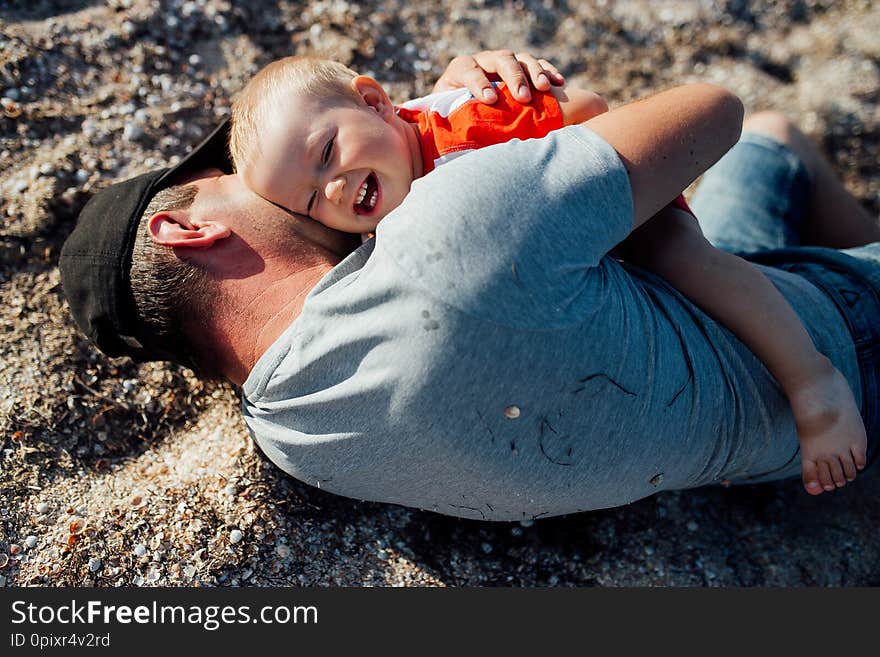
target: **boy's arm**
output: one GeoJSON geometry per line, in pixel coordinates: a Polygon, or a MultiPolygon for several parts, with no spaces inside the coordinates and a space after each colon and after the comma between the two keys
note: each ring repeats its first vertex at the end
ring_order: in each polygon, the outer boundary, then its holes
{"type": "Polygon", "coordinates": [[[556,99],[559,105],[565,126],[585,122],[608,111],[608,103],[598,94],[591,91],[571,87],[567,85],[551,87],[550,92],[556,99]]]}
{"type": "Polygon", "coordinates": [[[855,477],[855,468],[864,467],[864,457],[860,443],[864,438],[864,429],[846,380],[827,358],[818,351],[797,314],[775,286],[754,266],[740,258],[715,248],[706,240],[692,216],[675,208],[666,208],[632,234],[622,245],[621,252],[626,259],[659,275],[705,312],[734,333],[764,364],[778,382],[789,400],[796,423],[804,461],[804,484],[810,494],[821,492],[820,482],[828,491],[832,481],[839,486],[855,477]]]}
{"type": "Polygon", "coordinates": [[[714,247],[707,241],[691,216],[677,209],[666,208],[632,234],[626,241],[622,252],[625,259],[660,276],[703,310],[739,337],[768,368],[783,388],[788,390],[827,367],[827,359],[818,352],[800,319],[782,295],[758,269],[744,260],[714,247]]]}

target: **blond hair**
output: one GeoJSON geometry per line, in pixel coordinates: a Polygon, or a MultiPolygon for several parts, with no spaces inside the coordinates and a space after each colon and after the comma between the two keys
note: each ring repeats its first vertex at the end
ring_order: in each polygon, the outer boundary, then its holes
{"type": "Polygon", "coordinates": [[[321,98],[341,97],[354,99],[357,95],[350,83],[358,75],[340,62],[309,57],[290,56],[272,62],[259,71],[247,84],[234,102],[232,108],[229,148],[236,171],[240,173],[260,156],[259,134],[291,93],[307,94],[321,98]]]}

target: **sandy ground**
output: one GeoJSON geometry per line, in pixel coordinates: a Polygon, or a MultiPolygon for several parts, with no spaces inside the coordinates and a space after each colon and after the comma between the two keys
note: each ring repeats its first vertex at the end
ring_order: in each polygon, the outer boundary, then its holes
{"type": "Polygon", "coordinates": [[[817,139],[851,189],[875,215],[880,211],[880,112],[880,6],[853,0],[584,1],[385,2],[177,0],[5,0],[0,3],[0,319],[0,583],[7,585],[226,585],[775,586],[880,585],[880,478],[875,471],[835,494],[810,499],[795,481],[753,487],[664,493],[620,509],[514,524],[464,521],[425,512],[334,497],[294,481],[267,461],[247,436],[232,388],[200,384],[186,369],[106,359],[75,332],[59,287],[57,254],[90,192],[111,182],[173,161],[228,112],[229,98],[260,65],[289,52],[329,55],[387,82],[397,100],[426,92],[453,55],[487,48],[510,47],[550,56],[573,82],[595,88],[616,104],[682,81],[707,80],[739,93],[749,110],[780,108],[792,115],[817,139]]]}

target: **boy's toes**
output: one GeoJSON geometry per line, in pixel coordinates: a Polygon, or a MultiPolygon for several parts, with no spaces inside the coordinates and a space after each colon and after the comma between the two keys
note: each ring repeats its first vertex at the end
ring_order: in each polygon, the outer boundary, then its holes
{"type": "Polygon", "coordinates": [[[857,471],[855,462],[853,458],[848,455],[846,456],[842,456],[840,460],[846,480],[850,482],[854,481],[857,475],[857,471]]]}
{"type": "Polygon", "coordinates": [[[823,489],[819,481],[818,471],[815,462],[811,461],[804,461],[802,467],[802,479],[805,490],[812,495],[818,495],[822,493],[823,489]]]}
{"type": "Polygon", "coordinates": [[[866,465],[866,449],[862,445],[857,447],[851,448],[851,452],[855,465],[858,470],[862,470],[866,465]]]}
{"type": "Polygon", "coordinates": [[[827,462],[823,461],[818,463],[819,480],[822,486],[825,491],[832,491],[836,488],[827,462]]]}
{"type": "Polygon", "coordinates": [[[840,459],[835,456],[830,456],[828,462],[829,471],[836,487],[841,488],[846,484],[846,480],[840,459]]]}

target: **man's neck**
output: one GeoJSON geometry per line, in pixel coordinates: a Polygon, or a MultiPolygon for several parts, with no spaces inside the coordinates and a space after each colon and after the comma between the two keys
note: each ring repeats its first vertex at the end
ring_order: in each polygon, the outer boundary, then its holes
{"type": "Polygon", "coordinates": [[[222,365],[223,374],[234,384],[241,386],[261,357],[281,335],[299,317],[308,294],[333,265],[328,262],[293,272],[257,286],[242,282],[229,281],[225,292],[229,303],[224,304],[226,316],[217,323],[228,327],[223,341],[227,347],[218,356],[222,365]],[[262,291],[255,295],[251,291],[261,287],[262,291]]]}

